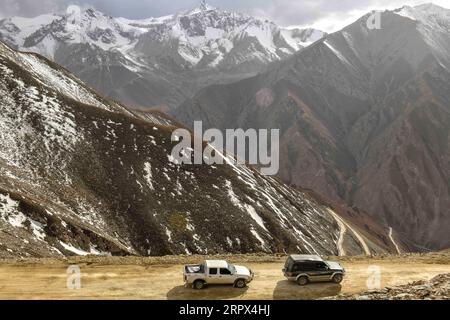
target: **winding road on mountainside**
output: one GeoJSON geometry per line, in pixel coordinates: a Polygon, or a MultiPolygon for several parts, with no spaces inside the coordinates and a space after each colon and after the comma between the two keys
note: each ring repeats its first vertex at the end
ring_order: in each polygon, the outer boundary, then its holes
{"type": "Polygon", "coordinates": [[[395,241],[393,237],[393,231],[392,227],[389,227],[389,237],[391,241],[394,245],[396,249],[398,254],[401,254],[401,252],[400,248],[395,241]]]}
{"type": "Polygon", "coordinates": [[[331,216],[335,219],[339,226],[340,230],[339,240],[338,240],[337,244],[339,256],[344,256],[347,254],[343,245],[347,229],[349,229],[357,239],[361,246],[361,247],[366,255],[371,255],[371,251],[370,251],[369,247],[363,237],[353,228],[347,223],[336,213],[332,210],[331,209],[327,209],[331,216]]]}

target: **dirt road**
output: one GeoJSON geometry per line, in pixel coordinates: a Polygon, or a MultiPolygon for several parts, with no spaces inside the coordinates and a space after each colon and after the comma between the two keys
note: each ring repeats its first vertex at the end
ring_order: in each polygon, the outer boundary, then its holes
{"type": "Polygon", "coordinates": [[[360,259],[341,262],[348,272],[342,285],[326,284],[313,284],[303,287],[284,280],[281,271],[284,259],[275,257],[269,262],[252,262],[243,258],[229,259],[234,263],[249,266],[256,274],[255,279],[248,288],[240,290],[231,287],[215,286],[198,292],[183,286],[181,261],[147,265],[129,264],[125,257],[120,263],[97,262],[82,262],[78,263],[82,273],[80,290],[67,290],[67,267],[71,262],[55,261],[51,263],[31,262],[19,262],[0,263],[0,299],[165,299],[314,299],[344,293],[357,293],[367,289],[368,267],[375,265],[381,268],[381,287],[403,284],[412,281],[430,279],[439,274],[450,273],[450,264],[446,262],[431,263],[409,259],[382,260],[360,259]]]}
{"type": "Polygon", "coordinates": [[[344,246],[343,246],[345,234],[347,231],[347,229],[343,221],[335,212],[330,209],[328,209],[328,211],[336,221],[338,224],[340,231],[339,239],[337,244],[339,257],[340,256],[345,256],[346,254],[346,252],[344,246]]]}
{"type": "Polygon", "coordinates": [[[337,214],[332,210],[328,208],[328,211],[333,217],[337,222],[340,228],[340,235],[338,243],[338,247],[339,255],[341,256],[345,256],[346,252],[343,246],[344,238],[345,234],[348,228],[353,234],[356,238],[360,244],[366,255],[370,255],[371,253],[369,247],[363,237],[353,228],[347,223],[337,214]]]}
{"type": "Polygon", "coordinates": [[[401,254],[401,251],[399,247],[393,237],[393,231],[392,227],[389,227],[389,237],[391,241],[394,245],[398,254],[401,254]]]}

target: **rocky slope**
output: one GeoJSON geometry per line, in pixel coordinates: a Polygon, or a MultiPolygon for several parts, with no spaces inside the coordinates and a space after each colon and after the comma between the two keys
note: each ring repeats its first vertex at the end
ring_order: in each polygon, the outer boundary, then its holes
{"type": "Polygon", "coordinates": [[[83,80],[108,96],[136,107],[157,107],[161,109],[173,108],[200,89],[212,83],[227,83],[248,77],[262,71],[269,62],[283,59],[324,36],[322,32],[311,29],[284,29],[270,22],[245,15],[216,9],[204,3],[199,7],[189,11],[163,17],[138,20],[110,17],[92,8],[69,7],[65,15],[45,15],[30,19],[16,17],[0,20],[0,39],[21,50],[37,52],[66,67],[83,80]]]}
{"type": "Polygon", "coordinates": [[[435,277],[428,281],[417,281],[404,285],[392,287],[387,287],[378,291],[368,291],[360,294],[350,295],[341,295],[331,298],[333,300],[450,300],[450,274],[444,274],[435,277]]]}
{"type": "Polygon", "coordinates": [[[328,36],[296,54],[286,62],[274,63],[266,73],[235,83],[208,87],[178,108],[175,113],[176,118],[187,125],[192,125],[194,120],[203,120],[205,127],[223,128],[280,128],[282,132],[280,177],[286,182],[306,187],[338,199],[343,199],[351,206],[369,212],[388,228],[393,227],[422,249],[437,249],[450,247],[450,184],[450,11],[433,5],[416,6],[381,13],[382,30],[369,30],[367,26],[368,14],[342,30],[328,36]]]}
{"type": "MultiPolygon", "coordinates": [[[[145,112],[132,113],[119,104],[104,98],[75,78],[69,72],[39,55],[16,52],[0,42],[0,257],[48,257],[65,255],[110,254],[162,255],[166,254],[256,252],[304,252],[323,254],[337,254],[341,230],[329,207],[321,204],[305,193],[288,187],[273,178],[263,177],[254,169],[244,166],[199,166],[179,165],[170,155],[175,142],[170,142],[174,123],[162,114],[145,112]]],[[[386,235],[371,235],[370,230],[354,226],[357,231],[345,233],[347,254],[364,254],[363,244],[355,238],[355,232],[360,232],[372,252],[393,251],[386,235]]]]}

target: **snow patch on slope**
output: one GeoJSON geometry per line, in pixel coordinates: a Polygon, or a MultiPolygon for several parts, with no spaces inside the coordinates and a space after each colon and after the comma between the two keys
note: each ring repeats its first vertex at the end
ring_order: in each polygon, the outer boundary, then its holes
{"type": "Polygon", "coordinates": [[[231,182],[227,179],[225,182],[227,192],[230,199],[233,204],[237,207],[244,210],[244,211],[248,213],[253,220],[262,228],[266,231],[269,232],[266,227],[264,223],[262,218],[258,215],[254,207],[248,204],[242,204],[240,200],[237,197],[233,190],[231,182]]]}
{"type": "Polygon", "coordinates": [[[145,173],[144,177],[146,181],[148,186],[151,190],[155,190],[152,179],[153,177],[151,168],[151,164],[148,162],[147,161],[144,165],[144,173],[145,173]]]}
{"type": "Polygon", "coordinates": [[[26,228],[26,223],[28,222],[29,229],[37,240],[44,241],[45,237],[44,226],[40,223],[26,216],[20,211],[19,206],[19,202],[11,199],[9,195],[0,194],[0,218],[4,221],[8,223],[13,227],[18,228],[26,228]]]}

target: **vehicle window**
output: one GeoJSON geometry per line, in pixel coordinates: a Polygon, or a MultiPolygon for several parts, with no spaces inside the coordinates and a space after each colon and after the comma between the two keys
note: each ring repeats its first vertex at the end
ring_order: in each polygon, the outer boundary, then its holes
{"type": "Polygon", "coordinates": [[[209,270],[209,274],[212,275],[217,275],[218,273],[218,269],[216,268],[210,268],[209,270]]]}
{"type": "Polygon", "coordinates": [[[223,275],[231,275],[231,271],[227,269],[223,268],[220,269],[220,274],[223,275]]]}
{"type": "Polygon", "coordinates": [[[292,271],[295,272],[299,271],[303,268],[301,268],[301,264],[297,263],[295,263],[292,267],[292,271]]]}
{"type": "Polygon", "coordinates": [[[313,264],[309,262],[305,262],[301,264],[300,269],[303,271],[313,271],[315,269],[313,264]]]}
{"type": "Polygon", "coordinates": [[[327,268],[325,264],[323,263],[317,263],[316,268],[322,270],[326,270],[327,268]]]}

